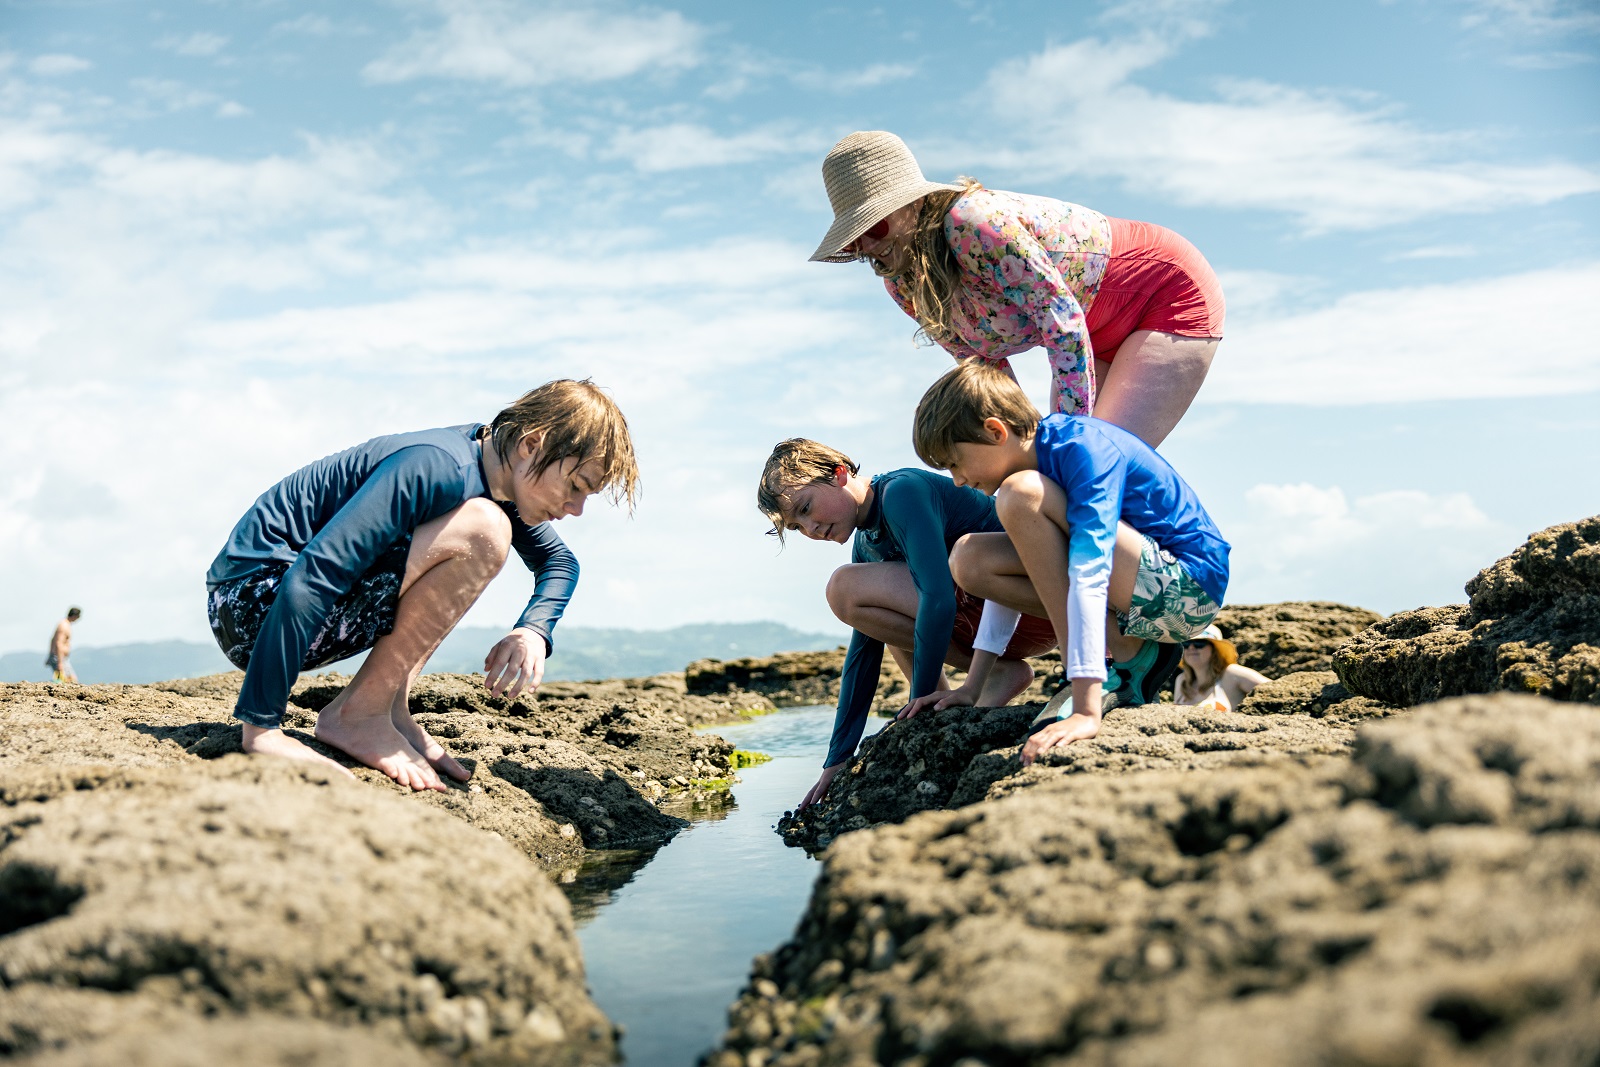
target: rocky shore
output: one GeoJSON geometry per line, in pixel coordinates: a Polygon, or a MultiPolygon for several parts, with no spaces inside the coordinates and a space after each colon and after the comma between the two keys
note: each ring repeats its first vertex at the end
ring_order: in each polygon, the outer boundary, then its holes
{"type": "MultiPolygon", "coordinates": [[[[756,694],[689,695],[679,674],[623,682],[551,683],[536,700],[493,701],[470,676],[424,675],[412,694],[412,713],[474,772],[472,782],[444,793],[410,794],[371,769],[353,768],[358,779],[242,755],[231,712],[241,674],[144,686],[0,685],[0,1057],[42,1064],[137,1063],[345,1064],[366,1062],[607,1064],[615,1060],[615,1033],[588,996],[568,902],[554,884],[594,849],[657,847],[684,825],[656,802],[723,788],[734,773],[730,744],[690,727],[771,708],[756,694]]],[[[286,725],[308,742],[316,714],[348,679],[318,675],[297,685],[286,725]]]]}
{"type": "Polygon", "coordinates": [[[1600,1056],[1600,693],[1600,519],[1547,529],[1467,583],[1470,604],[1381,618],[1328,603],[1234,608],[1222,623],[1246,663],[1277,677],[1225,716],[1164,704],[1113,711],[1099,737],[1020,767],[1017,744],[1037,705],[951,710],[892,725],[869,742],[823,803],[781,827],[791,843],[824,850],[824,869],[794,939],[757,961],[710,1067],[771,1067],[879,1063],[920,1067],[989,1064],[1593,1064],[1600,1056]]]}

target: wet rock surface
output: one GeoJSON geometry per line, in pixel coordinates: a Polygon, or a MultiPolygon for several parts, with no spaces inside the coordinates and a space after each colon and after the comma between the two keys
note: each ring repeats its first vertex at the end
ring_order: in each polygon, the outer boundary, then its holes
{"type": "Polygon", "coordinates": [[[1600,704],[1600,516],[1548,528],[1533,535],[1521,548],[1485,569],[1465,585],[1469,603],[1400,613],[1352,638],[1334,658],[1334,668],[1349,691],[1392,704],[1406,705],[1453,695],[1505,691],[1530,693],[1565,701],[1600,704]]]}
{"type": "Polygon", "coordinates": [[[1258,730],[1258,750],[1195,751],[1182,742],[1219,736],[1178,709],[1155,707],[1125,719],[1112,750],[1030,769],[982,802],[838,837],[795,939],[757,964],[711,1065],[892,1064],[1593,1063],[1600,1047],[1600,718],[1591,710],[1525,696],[1462,698],[1364,724],[1347,745],[1331,715],[1234,714],[1258,730]],[[1330,752],[1289,738],[1293,724],[1331,736],[1330,752]]]}
{"type": "Polygon", "coordinates": [[[397,1048],[397,1061],[608,1063],[613,1056],[613,1030],[588,997],[567,903],[541,870],[509,843],[467,828],[444,811],[315,767],[241,756],[140,765],[8,766],[0,771],[0,974],[0,1051],[9,1056],[54,1053],[43,1062],[148,1062],[160,1046],[181,1042],[190,1061],[230,1062],[227,1048],[261,1047],[234,1062],[334,1062],[329,1056],[348,1052],[351,1063],[397,1048]],[[295,1051],[311,1044],[316,1060],[295,1051]]]}
{"type": "MultiPolygon", "coordinates": [[[[684,673],[687,691],[692,695],[737,699],[737,693],[748,692],[758,694],[780,707],[836,704],[838,698],[846,649],[842,647],[829,651],[782,653],[766,657],[751,657],[728,661],[705,659],[689,664],[684,673]]],[[[884,655],[874,710],[881,713],[897,711],[910,699],[908,683],[891,656],[884,655]]]]}

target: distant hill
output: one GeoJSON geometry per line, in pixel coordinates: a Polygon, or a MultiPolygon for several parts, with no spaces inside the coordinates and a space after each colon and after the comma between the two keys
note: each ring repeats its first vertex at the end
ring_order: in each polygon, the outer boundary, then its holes
{"type": "MultiPolygon", "coordinates": [[[[777,622],[691,624],[664,630],[647,630],[559,627],[556,632],[556,653],[545,676],[552,681],[644,676],[681,669],[690,661],[710,657],[725,659],[832,648],[846,640],[846,636],[801,631],[777,622]]],[[[214,644],[176,640],[76,648],[71,660],[82,682],[140,683],[199,676],[233,669],[214,644]]],[[[467,627],[451,633],[429,663],[428,672],[481,672],[485,654],[506,631],[487,627],[467,627]]],[[[0,681],[49,681],[43,650],[0,654],[0,681]]],[[[361,662],[357,658],[329,668],[351,671],[361,662]]]]}

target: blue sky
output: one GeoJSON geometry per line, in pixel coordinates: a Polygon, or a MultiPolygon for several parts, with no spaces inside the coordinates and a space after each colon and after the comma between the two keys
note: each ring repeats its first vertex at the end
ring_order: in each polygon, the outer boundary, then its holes
{"type": "MultiPolygon", "coordinates": [[[[574,6],[458,0],[328,6],[261,3],[0,3],[0,650],[41,645],[66,603],[83,604],[82,643],[205,636],[203,572],[234,521],[261,489],[300,464],[379,433],[487,418],[515,394],[552,376],[591,376],[612,389],[635,427],[646,496],[632,518],[600,504],[560,528],[585,565],[571,624],[644,627],[763,617],[832,630],[821,587],[846,550],[802,542],[777,552],[752,504],[755,475],[773,441],[800,433],[844,447],[873,472],[911,464],[910,411],[949,358],[912,342],[912,327],[865,268],[805,262],[830,217],[818,167],[830,144],[855,128],[899,132],[935,179],[962,174],[1178,229],[1219,269],[1229,299],[1228,331],[1205,389],[1165,449],[1234,542],[1233,601],[1332,598],[1388,611],[1460,600],[1463,580],[1539,527],[1600,511],[1600,340],[1592,315],[1600,289],[1600,12],[1591,0],[1401,0],[1315,4],[1176,2],[997,4],[574,6]]],[[[468,620],[509,625],[532,580],[509,568],[468,620]]],[[[1016,357],[1017,372],[1043,400],[1043,353],[1016,357]]]]}

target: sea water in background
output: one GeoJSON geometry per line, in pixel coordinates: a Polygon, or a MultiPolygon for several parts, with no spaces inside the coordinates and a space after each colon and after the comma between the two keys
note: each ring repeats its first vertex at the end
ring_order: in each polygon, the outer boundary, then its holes
{"type": "MultiPolygon", "coordinates": [[[[620,1046],[627,1062],[637,1065],[691,1065],[722,1036],[727,1010],[747,979],[752,956],[775,949],[793,933],[806,905],[819,866],[800,849],[786,847],[773,829],[782,813],[794,807],[820,773],[835,716],[832,707],[787,709],[743,723],[709,728],[741,749],[765,752],[772,761],[742,770],[728,802],[672,812],[697,821],[656,853],[605,855],[585,866],[576,882],[564,886],[573,902],[589,983],[595,1001],[625,1032],[620,1046]]],[[[886,720],[870,718],[867,732],[879,730],[886,720]]]]}

